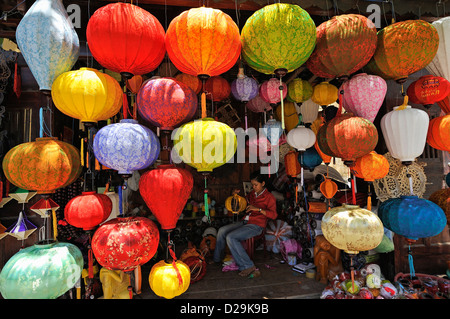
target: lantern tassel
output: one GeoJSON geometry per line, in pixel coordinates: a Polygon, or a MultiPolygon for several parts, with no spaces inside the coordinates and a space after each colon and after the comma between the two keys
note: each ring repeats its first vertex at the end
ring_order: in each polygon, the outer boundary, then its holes
{"type": "Polygon", "coordinates": [[[247,112],[247,108],[245,104],[245,131],[247,134],[248,127],[247,112]]]}
{"type": "Polygon", "coordinates": [[[177,259],[175,254],[173,250],[172,249],[173,244],[171,240],[170,239],[170,234],[169,232],[169,236],[168,249],[170,254],[172,258],[172,265],[176,271],[179,284],[179,286],[182,286],[183,282],[183,279],[179,270],[176,263],[177,259]]]}
{"type": "Polygon", "coordinates": [[[371,202],[371,194],[370,185],[369,183],[368,190],[367,206],[368,211],[369,209],[370,211],[372,207],[371,202]]]}
{"type": "Polygon", "coordinates": [[[58,231],[57,228],[57,224],[56,211],[54,208],[52,211],[52,217],[53,233],[54,239],[57,240],[58,231]]]}
{"type": "Polygon", "coordinates": [[[203,92],[201,95],[201,109],[202,115],[201,113],[201,118],[206,118],[207,114],[206,109],[206,92],[203,92]]]}
{"type": "Polygon", "coordinates": [[[90,279],[94,278],[93,261],[93,253],[92,248],[89,248],[88,253],[88,275],[90,279]]]}
{"type": "Polygon", "coordinates": [[[14,82],[13,89],[18,99],[19,97],[20,99],[21,91],[21,76],[20,71],[18,66],[18,62],[16,60],[15,65],[14,82]]]}
{"type": "Polygon", "coordinates": [[[205,215],[207,216],[208,222],[209,224],[210,222],[210,216],[209,212],[208,197],[207,181],[206,174],[204,178],[205,182],[204,199],[205,215]]]}
{"type": "Polygon", "coordinates": [[[39,111],[39,124],[40,122],[39,129],[39,137],[42,138],[44,134],[44,120],[43,111],[43,107],[41,107],[39,111]]]}
{"type": "Polygon", "coordinates": [[[412,254],[410,244],[408,247],[408,260],[409,264],[410,272],[411,277],[414,277],[415,276],[415,272],[414,267],[412,254]]]}
{"type": "Polygon", "coordinates": [[[355,291],[354,282],[354,273],[353,260],[353,256],[351,256],[351,268],[350,266],[351,272],[352,288],[353,293],[355,291]]]}
{"type": "Polygon", "coordinates": [[[84,166],[84,138],[81,138],[81,142],[80,153],[81,166],[84,166]]]}
{"type": "Polygon", "coordinates": [[[355,205],[356,205],[356,200],[355,187],[355,183],[353,178],[351,178],[352,195],[352,204],[355,205]]]}
{"type": "Polygon", "coordinates": [[[284,109],[283,92],[283,88],[282,77],[280,77],[280,84],[279,89],[280,93],[281,105],[281,110],[282,128],[284,131],[285,127],[285,122],[284,109]]]}
{"type": "Polygon", "coordinates": [[[126,86],[124,86],[123,99],[123,118],[126,119],[128,118],[128,101],[126,91],[126,86]]]}

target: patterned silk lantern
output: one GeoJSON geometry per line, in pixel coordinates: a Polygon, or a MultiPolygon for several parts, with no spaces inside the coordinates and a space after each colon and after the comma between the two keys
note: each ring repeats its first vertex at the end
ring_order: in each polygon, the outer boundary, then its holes
{"type": "Polygon", "coordinates": [[[427,107],[431,107],[431,105],[437,102],[442,100],[450,94],[450,82],[444,78],[436,76],[430,75],[424,75],[417,80],[410,84],[407,90],[407,94],[411,102],[418,104],[422,104],[427,107]]]}
{"type": "Polygon", "coordinates": [[[439,43],[439,36],[435,28],[428,22],[421,20],[407,20],[392,24],[380,30],[377,34],[377,46],[374,55],[367,65],[368,73],[379,75],[386,80],[392,79],[402,84],[409,75],[426,67],[434,58],[438,49],[439,43]]]}
{"type": "Polygon", "coordinates": [[[162,229],[168,231],[175,229],[177,221],[185,206],[187,201],[191,194],[193,186],[193,179],[192,175],[188,170],[171,165],[160,165],[155,169],[150,170],[142,175],[139,182],[139,192],[152,213],[157,219],[160,224],[162,229]]]}
{"type": "Polygon", "coordinates": [[[61,74],[72,69],[79,56],[79,41],[77,33],[71,23],[66,10],[61,0],[36,0],[20,21],[16,31],[17,44],[24,58],[39,86],[40,90],[50,92],[54,80],[61,74]]]}
{"type": "Polygon", "coordinates": [[[316,29],[315,24],[307,12],[297,5],[284,3],[277,3],[268,5],[253,13],[246,22],[241,32],[242,50],[242,55],[249,66],[262,73],[267,74],[277,74],[280,70],[286,72],[291,72],[304,64],[309,57],[313,50],[316,42],[316,29]]]}
{"type": "Polygon", "coordinates": [[[450,151],[450,115],[446,115],[437,117],[430,120],[428,129],[427,138],[427,143],[434,148],[439,150],[446,151],[450,151]]]}
{"type": "Polygon", "coordinates": [[[423,153],[427,137],[429,122],[429,116],[425,111],[411,107],[408,105],[406,106],[402,106],[394,107],[394,110],[389,112],[382,117],[380,124],[386,145],[390,154],[395,158],[399,160],[404,164],[410,163],[423,153]]]}
{"type": "Polygon", "coordinates": [[[302,125],[300,125],[288,132],[286,139],[287,143],[299,151],[305,151],[309,148],[313,146],[316,140],[316,136],[312,130],[302,125]]]}
{"type": "Polygon", "coordinates": [[[240,76],[231,83],[231,92],[233,96],[236,100],[241,101],[245,103],[251,100],[257,96],[259,91],[259,85],[257,81],[251,77],[250,77],[244,75],[240,76]]]}
{"type": "Polygon", "coordinates": [[[108,219],[112,210],[112,201],[106,194],[98,194],[93,191],[88,191],[86,192],[82,192],[82,194],[71,199],[66,205],[64,209],[64,216],[66,221],[71,225],[75,227],[81,228],[84,230],[91,230],[108,219]]]}
{"type": "Polygon", "coordinates": [[[328,143],[327,130],[328,126],[330,122],[324,122],[320,127],[317,133],[316,138],[317,142],[317,146],[321,152],[322,153],[329,157],[336,157],[336,156],[332,151],[328,143]]]}
{"type": "Polygon", "coordinates": [[[185,84],[189,87],[194,91],[196,95],[199,94],[202,88],[202,83],[200,79],[196,76],[184,73],[178,73],[175,77],[176,80],[185,84]]]}
{"type": "Polygon", "coordinates": [[[135,75],[142,75],[155,70],[162,61],[166,53],[165,44],[165,34],[164,29],[158,19],[147,11],[133,4],[119,2],[106,5],[96,10],[89,20],[86,29],[86,35],[90,50],[95,59],[104,67],[113,71],[121,74],[128,79],[135,75]]]}
{"type": "Polygon", "coordinates": [[[22,143],[9,150],[3,160],[3,170],[7,179],[14,185],[21,188],[35,191],[39,194],[48,194],[53,193],[58,189],[67,186],[76,180],[81,172],[81,164],[79,151],[73,146],[69,144],[50,137],[37,138],[35,142],[22,143]]]}
{"type": "MultiPolygon", "coordinates": [[[[280,84],[279,80],[275,78],[271,78],[271,79],[262,83],[259,89],[259,94],[266,102],[270,103],[272,107],[274,106],[281,101],[281,97],[279,91],[280,84]]],[[[287,92],[287,85],[284,83],[282,84],[283,88],[283,99],[286,98],[287,92]]]]}
{"type": "Polygon", "coordinates": [[[310,98],[302,103],[300,107],[300,111],[302,118],[303,123],[308,124],[312,123],[317,119],[319,110],[319,105],[311,100],[310,98]]]}
{"type": "Polygon", "coordinates": [[[10,258],[3,268],[0,274],[0,292],[5,299],[55,299],[64,294],[75,285],[80,278],[83,267],[83,257],[81,251],[74,244],[59,242],[42,242],[22,249],[10,258]]]}
{"type": "Polygon", "coordinates": [[[160,78],[158,79],[150,79],[144,83],[138,93],[137,98],[138,112],[142,117],[153,125],[165,130],[172,130],[179,125],[187,122],[193,118],[197,110],[198,104],[197,97],[194,91],[185,84],[170,78],[160,78]]]}
{"type": "Polygon", "coordinates": [[[92,238],[92,249],[95,257],[99,264],[107,269],[114,270],[130,271],[148,262],[155,254],[158,248],[160,236],[156,224],[147,218],[143,217],[118,217],[102,224],[95,232],[92,238]]]}
{"type": "Polygon", "coordinates": [[[79,70],[66,72],[57,77],[52,86],[52,98],[57,108],[63,113],[71,117],[78,119],[82,122],[96,122],[109,119],[115,115],[120,111],[122,104],[122,91],[119,84],[114,78],[95,69],[87,68],[80,68],[79,70]]]}
{"type": "Polygon", "coordinates": [[[317,68],[321,71],[315,75],[322,76],[325,72],[325,78],[343,77],[345,78],[357,71],[367,64],[375,52],[377,40],[377,32],[375,26],[369,19],[362,15],[354,14],[344,14],[333,17],[325,22],[321,23],[317,28],[317,36],[315,49],[307,63],[308,68],[314,73],[317,68]]]}
{"type": "Polygon", "coordinates": [[[300,103],[304,102],[310,99],[313,93],[313,88],[309,81],[304,80],[299,78],[296,78],[290,82],[289,83],[287,87],[287,97],[293,101],[293,102],[300,103]]]}
{"type": "MultiPolygon", "coordinates": [[[[299,124],[299,115],[297,112],[297,108],[294,102],[288,102],[284,103],[284,114],[283,116],[285,124],[285,127],[288,132],[299,124]]],[[[281,105],[277,107],[275,111],[275,115],[278,120],[282,119],[281,111],[282,111],[281,105]]]]}
{"type": "Polygon", "coordinates": [[[286,174],[291,177],[295,177],[301,173],[301,167],[298,159],[299,155],[299,153],[295,151],[291,151],[286,154],[284,158],[286,174]]]}
{"type": "Polygon", "coordinates": [[[272,110],[272,107],[269,102],[268,102],[261,97],[262,96],[258,94],[255,98],[251,99],[247,104],[247,108],[253,112],[258,113],[266,112],[272,110]]]}
{"type": "Polygon", "coordinates": [[[344,82],[340,89],[344,91],[343,98],[343,107],[347,112],[352,113],[357,116],[365,118],[373,123],[385,98],[387,90],[387,85],[385,80],[378,76],[374,75],[370,75],[363,73],[354,75],[350,80],[344,82]]]}
{"type": "Polygon", "coordinates": [[[103,165],[109,168],[117,170],[119,174],[129,178],[134,171],[147,168],[155,162],[159,155],[160,151],[160,143],[155,133],[145,126],[138,124],[138,121],[131,119],[124,119],[117,123],[108,125],[100,129],[95,136],[93,145],[95,158],[103,165]]]}
{"type": "Polygon", "coordinates": [[[206,96],[206,98],[210,100],[215,102],[219,102],[229,98],[229,97],[231,93],[231,87],[227,80],[224,78],[220,76],[215,76],[208,78],[208,79],[205,84],[206,96]]]}
{"type": "Polygon", "coordinates": [[[191,269],[184,262],[177,260],[171,263],[161,260],[152,267],[149,276],[149,283],[152,290],[156,295],[167,299],[171,299],[182,294],[189,288],[191,275],[191,269]]]}
{"type": "Polygon", "coordinates": [[[325,106],[336,102],[338,98],[338,88],[335,86],[327,82],[322,82],[314,86],[313,90],[313,94],[311,98],[312,101],[320,105],[325,106]]]}

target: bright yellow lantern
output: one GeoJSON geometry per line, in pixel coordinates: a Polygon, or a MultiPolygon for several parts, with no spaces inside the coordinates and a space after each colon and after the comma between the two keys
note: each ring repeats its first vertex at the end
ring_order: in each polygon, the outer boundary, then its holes
{"type": "Polygon", "coordinates": [[[327,82],[322,82],[314,86],[312,95],[311,100],[317,104],[324,106],[330,105],[331,104],[337,101],[338,97],[338,88],[335,86],[327,82]]]}
{"type": "MultiPolygon", "coordinates": [[[[295,106],[294,102],[285,102],[284,105],[284,119],[286,127],[286,129],[288,132],[299,124],[299,115],[295,106]]],[[[275,114],[277,119],[281,121],[282,117],[281,116],[281,106],[280,106],[276,108],[275,114]]]]}
{"type": "Polygon", "coordinates": [[[155,294],[166,299],[171,299],[184,293],[189,288],[191,275],[190,268],[183,262],[178,260],[173,263],[167,263],[163,260],[161,260],[152,267],[149,276],[149,281],[150,287],[155,294]]]}
{"type": "Polygon", "coordinates": [[[120,111],[122,104],[122,91],[118,82],[112,77],[95,69],[89,68],[81,68],[78,70],[66,72],[57,77],[52,86],[52,98],[56,107],[63,113],[71,117],[78,119],[82,122],[88,122],[95,123],[102,120],[106,120],[114,116],[120,111]]]}

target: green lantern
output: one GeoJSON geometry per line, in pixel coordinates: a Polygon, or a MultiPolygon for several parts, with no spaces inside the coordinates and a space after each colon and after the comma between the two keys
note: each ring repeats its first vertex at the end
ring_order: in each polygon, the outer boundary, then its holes
{"type": "Polygon", "coordinates": [[[0,274],[0,291],[4,299],[55,299],[63,294],[73,287],[80,278],[84,263],[81,251],[74,244],[51,241],[46,241],[26,248],[22,249],[10,258],[3,268],[0,274]]]}
{"type": "Polygon", "coordinates": [[[282,3],[276,3],[267,6],[253,13],[246,22],[241,33],[242,55],[245,60],[251,67],[260,72],[266,74],[278,74],[280,71],[284,73],[291,72],[305,63],[315,48],[316,38],[316,27],[314,22],[308,13],[298,5],[282,3]]]}

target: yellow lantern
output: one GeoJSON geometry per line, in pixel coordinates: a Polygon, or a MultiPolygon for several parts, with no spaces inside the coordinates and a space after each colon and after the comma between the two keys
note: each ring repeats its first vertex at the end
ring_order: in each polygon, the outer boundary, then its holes
{"type": "Polygon", "coordinates": [[[95,69],[89,68],[81,68],[78,70],[66,72],[57,77],[52,86],[51,94],[55,105],[62,113],[86,123],[94,123],[111,118],[119,112],[122,105],[122,91],[118,82],[112,77],[95,69]]]}
{"type": "MultiPolygon", "coordinates": [[[[292,102],[285,102],[284,105],[284,117],[285,127],[287,131],[289,131],[297,126],[299,122],[299,114],[298,116],[297,110],[294,103],[292,102]]],[[[282,108],[281,105],[280,106],[276,108],[276,113],[275,111],[276,118],[280,121],[282,120],[281,113],[282,108]]]]}
{"type": "Polygon", "coordinates": [[[236,194],[232,194],[234,195],[228,197],[225,202],[225,207],[226,207],[228,211],[232,212],[233,214],[237,214],[243,211],[244,211],[247,206],[247,202],[245,198],[236,194]]]}
{"type": "Polygon", "coordinates": [[[338,97],[338,88],[335,86],[327,82],[322,82],[314,86],[313,91],[312,98],[311,96],[312,101],[320,105],[325,106],[329,105],[337,101],[338,97]]]}
{"type": "Polygon", "coordinates": [[[150,287],[155,294],[166,299],[171,299],[184,293],[189,288],[191,275],[190,268],[183,262],[178,260],[169,264],[163,260],[161,260],[152,267],[149,276],[149,281],[150,287]]]}

